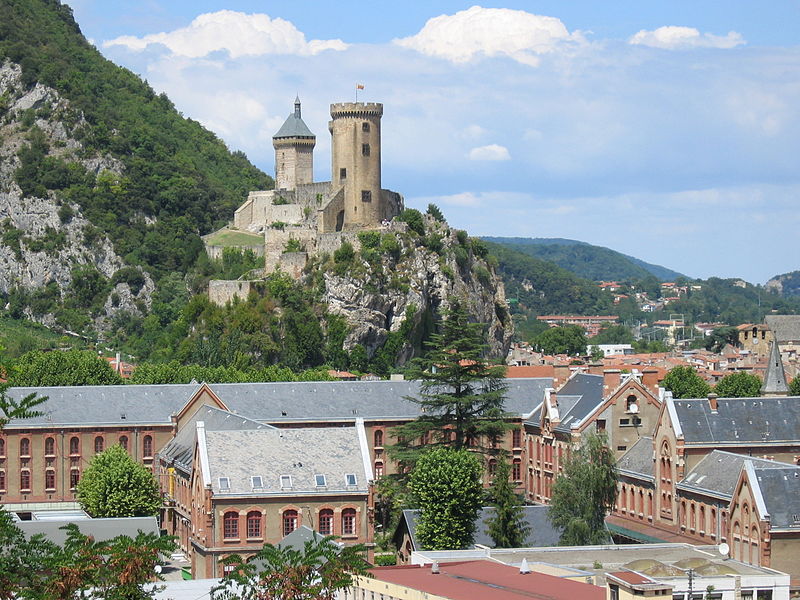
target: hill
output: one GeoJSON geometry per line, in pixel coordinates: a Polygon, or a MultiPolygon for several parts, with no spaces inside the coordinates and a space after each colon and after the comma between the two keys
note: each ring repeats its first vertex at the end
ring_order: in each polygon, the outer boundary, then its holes
{"type": "Polygon", "coordinates": [[[766,289],[787,298],[800,296],[800,271],[793,271],[791,272],[774,276],[765,285],[766,289]]]}
{"type": "Polygon", "coordinates": [[[583,278],[594,281],[609,280],[619,280],[626,281],[644,279],[649,276],[653,276],[662,281],[671,281],[683,275],[677,272],[658,265],[654,265],[641,260],[604,247],[591,245],[584,242],[560,238],[483,237],[488,241],[505,246],[533,257],[551,262],[583,278]]]}

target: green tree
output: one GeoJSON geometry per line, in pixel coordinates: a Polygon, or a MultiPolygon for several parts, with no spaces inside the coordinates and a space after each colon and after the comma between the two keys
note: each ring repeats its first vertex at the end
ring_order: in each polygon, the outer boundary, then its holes
{"type": "Polygon", "coordinates": [[[389,450],[400,463],[411,465],[429,446],[449,446],[455,449],[469,447],[488,452],[489,448],[478,447],[481,439],[496,440],[510,427],[505,420],[506,414],[503,409],[505,387],[503,366],[490,364],[484,356],[486,350],[481,323],[472,323],[462,301],[454,298],[445,314],[440,332],[432,334],[427,346],[429,351],[422,358],[415,360],[407,374],[409,378],[420,381],[420,398],[407,398],[420,406],[423,412],[417,419],[394,429],[399,441],[389,450]]]}
{"type": "Polygon", "coordinates": [[[445,220],[444,216],[440,208],[435,204],[429,202],[426,213],[427,214],[436,220],[440,222],[444,222],[445,220]]]}
{"type": "Polygon", "coordinates": [[[221,584],[212,590],[212,600],[333,600],[341,590],[351,587],[354,577],[368,575],[368,566],[363,557],[365,549],[363,545],[346,546],[341,548],[333,542],[333,536],[312,539],[306,542],[302,550],[288,546],[284,547],[265,544],[260,551],[246,560],[235,554],[225,559],[225,564],[234,567],[221,584]]]}
{"type": "Polygon", "coordinates": [[[535,337],[531,342],[537,350],[546,354],[556,354],[581,355],[586,352],[587,340],[584,329],[576,325],[567,325],[569,326],[553,327],[549,328],[535,337]]]}
{"type": "Polygon", "coordinates": [[[717,353],[721,352],[726,345],[737,346],[739,342],[738,340],[739,330],[735,327],[721,327],[713,330],[709,336],[705,340],[704,347],[708,350],[717,353]]]}
{"type": "Polygon", "coordinates": [[[790,382],[789,387],[790,394],[793,396],[800,396],[800,376],[796,377],[790,382]]]}
{"type": "Polygon", "coordinates": [[[756,375],[744,372],[737,372],[722,377],[713,390],[718,396],[727,398],[750,397],[759,397],[762,384],[762,380],[756,375]]]}
{"type": "Polygon", "coordinates": [[[563,473],[559,474],[554,483],[548,516],[553,525],[562,530],[560,545],[579,545],[600,544],[608,542],[608,535],[605,526],[605,517],[612,508],[617,496],[617,478],[616,463],[613,453],[607,446],[607,439],[604,433],[586,433],[581,445],[572,449],[564,464],[563,473]]]}
{"type": "Polygon", "coordinates": [[[82,507],[93,517],[126,517],[155,515],[161,505],[157,482],[151,472],[143,466],[135,462],[127,452],[119,445],[115,445],[93,457],[90,462],[77,486],[77,497],[82,507]]]}
{"type": "Polygon", "coordinates": [[[663,387],[672,392],[674,399],[699,398],[705,398],[711,390],[710,385],[698,375],[694,368],[689,366],[676,366],[668,372],[663,381],[663,387]]]}
{"type": "Polygon", "coordinates": [[[599,333],[591,339],[594,344],[633,344],[634,340],[633,336],[629,328],[622,325],[612,325],[602,328],[599,333]]]}
{"type": "Polygon", "coordinates": [[[477,455],[464,449],[437,448],[427,452],[420,457],[410,477],[409,488],[421,511],[417,527],[417,534],[421,547],[428,550],[462,549],[472,544],[478,514],[483,500],[482,467],[477,455]]]}
{"type": "Polygon", "coordinates": [[[56,351],[47,352],[35,351],[26,353],[13,362],[9,370],[9,383],[14,386],[27,387],[61,386],[112,385],[124,383],[122,377],[112,369],[107,361],[89,351],[71,350],[66,352],[56,351]]]}
{"type": "Polygon", "coordinates": [[[504,548],[523,547],[531,528],[524,520],[523,502],[521,498],[515,491],[510,479],[511,467],[507,460],[501,456],[497,463],[491,486],[488,491],[488,498],[493,509],[491,515],[486,521],[488,532],[494,542],[495,547],[504,548]]]}

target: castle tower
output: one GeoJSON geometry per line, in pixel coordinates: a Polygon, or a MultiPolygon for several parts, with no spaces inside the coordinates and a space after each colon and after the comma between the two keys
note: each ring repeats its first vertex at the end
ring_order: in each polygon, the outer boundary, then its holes
{"type": "Polygon", "coordinates": [[[275,183],[276,189],[294,190],[298,185],[313,183],[313,151],[316,142],[316,138],[303,121],[301,117],[301,104],[298,96],[294,104],[294,111],[286,120],[280,129],[273,137],[273,145],[275,149],[275,183]]]}
{"type": "Polygon", "coordinates": [[[332,136],[332,171],[331,180],[333,189],[344,187],[344,228],[377,227],[384,216],[381,197],[381,136],[380,129],[383,105],[379,103],[336,103],[331,105],[331,118],[329,129],[332,136]]]}

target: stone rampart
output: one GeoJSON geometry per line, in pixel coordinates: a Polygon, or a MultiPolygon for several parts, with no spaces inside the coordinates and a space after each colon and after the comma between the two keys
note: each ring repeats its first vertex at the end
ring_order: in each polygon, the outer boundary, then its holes
{"type": "MultiPolygon", "coordinates": [[[[205,245],[206,252],[209,258],[212,259],[218,260],[222,259],[225,248],[232,247],[232,246],[228,246],[205,245]]],[[[234,246],[233,247],[242,252],[251,251],[257,256],[264,256],[265,251],[264,244],[257,244],[259,245],[234,246]]]]}
{"type": "Polygon", "coordinates": [[[250,292],[252,281],[224,280],[209,280],[209,299],[212,303],[222,306],[234,300],[235,297],[243,300],[247,298],[250,292]]]}

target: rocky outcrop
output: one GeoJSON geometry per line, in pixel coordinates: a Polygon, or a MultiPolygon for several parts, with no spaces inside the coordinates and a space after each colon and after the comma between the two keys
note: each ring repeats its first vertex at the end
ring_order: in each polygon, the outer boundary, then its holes
{"type": "MultiPolygon", "coordinates": [[[[32,130],[40,130],[48,149],[47,154],[69,163],[77,163],[94,175],[104,171],[116,175],[122,174],[122,163],[109,155],[88,155],[74,134],[86,124],[82,115],[73,110],[57,92],[40,84],[28,87],[23,84],[19,66],[7,62],[0,67],[0,293],[5,294],[16,288],[31,293],[55,282],[62,298],[67,294],[73,281],[73,268],[82,265],[92,265],[108,280],[125,265],[107,238],[96,230],[82,214],[80,206],[68,202],[57,192],[49,191],[35,195],[25,195],[15,179],[21,162],[17,153],[28,144],[32,130]]],[[[141,304],[148,305],[154,286],[149,276],[143,273],[144,283],[134,295],[127,283],[119,283],[109,292],[102,309],[94,315],[96,328],[101,330],[114,314],[122,310],[137,313],[141,304]]],[[[26,315],[50,326],[56,322],[52,313],[38,312],[25,308],[26,315]]]]}
{"type": "Polygon", "coordinates": [[[793,271],[788,273],[777,275],[766,282],[765,287],[767,291],[786,297],[800,296],[800,271],[793,271]]]}

